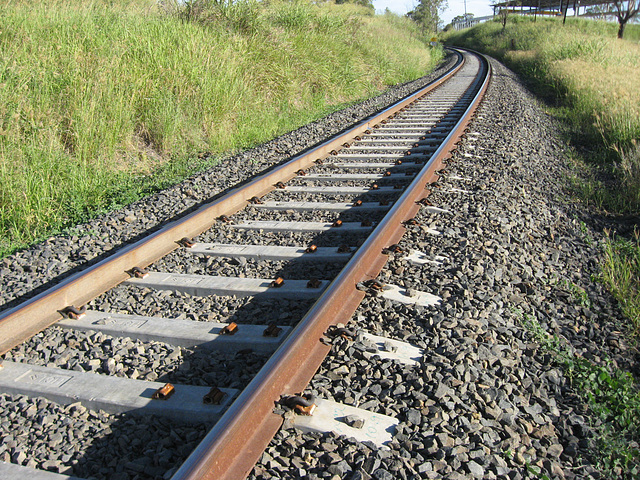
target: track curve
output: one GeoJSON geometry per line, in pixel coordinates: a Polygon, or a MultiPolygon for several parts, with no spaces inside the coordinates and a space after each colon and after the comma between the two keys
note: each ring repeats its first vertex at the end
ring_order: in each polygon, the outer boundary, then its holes
{"type": "MultiPolygon", "coordinates": [[[[63,310],[84,305],[110,288],[125,281],[135,285],[137,281],[131,273],[134,268],[143,269],[180,247],[176,242],[187,238],[180,251],[198,246],[189,244],[191,238],[203,234],[214,225],[220,226],[229,217],[238,227],[266,229],[268,220],[249,220],[257,223],[247,226],[244,217],[267,218],[273,213],[259,213],[263,207],[272,212],[279,207],[272,202],[265,206],[260,198],[272,192],[296,195],[296,187],[302,193],[324,195],[326,191],[313,186],[315,181],[368,190],[384,189],[383,181],[399,182],[402,175],[407,181],[401,195],[396,197],[383,216],[364,217],[359,228],[372,231],[360,245],[350,248],[351,258],[334,280],[317,286],[322,294],[248,386],[225,411],[215,426],[172,478],[177,479],[213,478],[220,479],[244,478],[282,423],[282,417],[271,412],[280,397],[302,392],[328,351],[328,346],[320,341],[331,326],[347,323],[365,294],[361,282],[375,279],[387,258],[383,250],[398,241],[404,232],[403,222],[409,221],[418,210],[430,183],[437,179],[437,173],[475,112],[490,78],[489,64],[482,57],[466,52],[458,54],[461,61],[444,77],[372,118],[353,127],[342,135],[323,144],[239,188],[81,273],[67,279],[59,285],[0,315],[0,351],[6,352],[35,333],[58,321],[63,310]],[[302,184],[289,190],[279,185],[293,180],[302,184]],[[409,176],[393,172],[407,169],[413,173],[409,176]],[[249,205],[251,209],[248,214],[237,213],[249,205]],[[339,174],[335,171],[360,172],[360,177],[351,173],[339,174]],[[370,185],[377,177],[382,185],[370,185]]],[[[282,200],[285,210],[308,211],[313,213],[296,213],[294,222],[312,218],[315,212],[332,210],[325,205],[294,205],[295,200],[282,200]]],[[[365,204],[346,202],[343,229],[351,225],[351,216],[361,217],[365,204]]],[[[326,221],[335,214],[321,213],[320,223],[330,230],[336,223],[326,221]]],[[[335,195],[349,194],[359,190],[333,190],[335,195]]],[[[290,230],[293,224],[282,227],[290,230]]]]}

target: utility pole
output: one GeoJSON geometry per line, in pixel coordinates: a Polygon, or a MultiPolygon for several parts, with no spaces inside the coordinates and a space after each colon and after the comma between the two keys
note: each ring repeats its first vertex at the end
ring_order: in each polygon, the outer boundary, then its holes
{"type": "Polygon", "coordinates": [[[465,21],[467,16],[466,0],[464,0],[464,9],[465,21]]]}

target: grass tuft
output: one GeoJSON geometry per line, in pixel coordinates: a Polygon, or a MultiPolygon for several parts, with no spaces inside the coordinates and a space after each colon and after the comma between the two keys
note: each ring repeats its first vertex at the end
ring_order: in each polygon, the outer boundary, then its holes
{"type": "Polygon", "coordinates": [[[607,237],[603,243],[604,258],[601,267],[600,279],[608,288],[617,299],[624,314],[631,322],[633,333],[636,339],[640,338],[640,232],[636,230],[634,239],[616,238],[607,231],[607,237]]]}
{"type": "Polygon", "coordinates": [[[640,392],[631,374],[614,367],[609,361],[600,366],[583,357],[578,356],[556,335],[549,335],[536,320],[520,312],[516,312],[522,325],[541,346],[545,352],[552,354],[557,364],[561,366],[578,394],[584,399],[594,418],[593,426],[596,430],[594,461],[597,467],[611,478],[637,478],[640,473],[640,392]]]}

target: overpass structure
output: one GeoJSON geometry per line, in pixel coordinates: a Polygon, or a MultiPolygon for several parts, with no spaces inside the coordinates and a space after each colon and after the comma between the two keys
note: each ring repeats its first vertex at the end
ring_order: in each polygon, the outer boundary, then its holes
{"type": "Polygon", "coordinates": [[[492,4],[495,16],[505,9],[510,13],[528,15],[567,16],[569,10],[571,10],[573,15],[577,16],[597,18],[606,18],[616,15],[615,0],[506,0],[492,4]]]}
{"type": "MultiPolygon", "coordinates": [[[[468,15],[458,17],[452,21],[452,27],[457,30],[473,27],[478,24],[492,19],[505,11],[510,14],[531,15],[535,16],[539,15],[548,16],[566,17],[569,12],[574,16],[612,20],[616,19],[615,0],[503,0],[492,5],[494,12],[493,16],[475,17],[468,15]]],[[[622,0],[624,5],[631,0],[622,0]]]]}

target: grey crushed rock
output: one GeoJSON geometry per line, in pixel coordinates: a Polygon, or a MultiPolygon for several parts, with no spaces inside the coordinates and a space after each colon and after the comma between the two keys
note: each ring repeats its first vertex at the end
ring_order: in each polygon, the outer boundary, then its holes
{"type": "Polygon", "coordinates": [[[158,417],[132,418],[122,415],[112,415],[88,410],[78,403],[64,406],[46,400],[0,394],[0,407],[3,412],[0,434],[3,438],[0,447],[0,461],[17,463],[31,467],[88,479],[105,478],[118,478],[126,480],[137,478],[162,478],[168,472],[175,471],[175,465],[183,461],[207,432],[209,425],[187,426],[158,417]]]}
{"type": "Polygon", "coordinates": [[[602,478],[590,461],[594,437],[585,403],[572,390],[567,378],[551,356],[541,351],[534,335],[523,324],[528,318],[537,321],[543,331],[564,339],[573,351],[599,364],[609,357],[615,365],[637,373],[633,354],[618,335],[621,315],[602,286],[593,282],[602,223],[581,223],[587,215],[564,197],[562,180],[572,169],[555,125],[510,70],[494,61],[494,79],[470,131],[445,169],[429,201],[452,212],[448,214],[432,214],[423,209],[416,217],[422,225],[409,227],[400,247],[447,257],[442,265],[412,266],[393,253],[379,278],[383,281],[440,295],[442,304],[427,308],[392,304],[379,298],[366,297],[353,318],[354,325],[366,331],[409,342],[424,349],[423,364],[409,368],[382,359],[366,359],[357,343],[336,339],[327,358],[307,389],[309,393],[397,417],[401,423],[388,450],[374,449],[342,436],[281,430],[265,452],[273,462],[259,461],[249,479],[299,478],[300,471],[282,466],[276,459],[285,456],[303,467],[307,478],[333,478],[327,468],[333,463],[324,446],[328,444],[354,472],[340,478],[465,479],[472,478],[531,479],[530,467],[553,479],[602,478]],[[591,304],[587,307],[570,293],[573,284],[584,290],[591,304]],[[443,232],[440,236],[426,234],[427,226],[443,232]]]}

